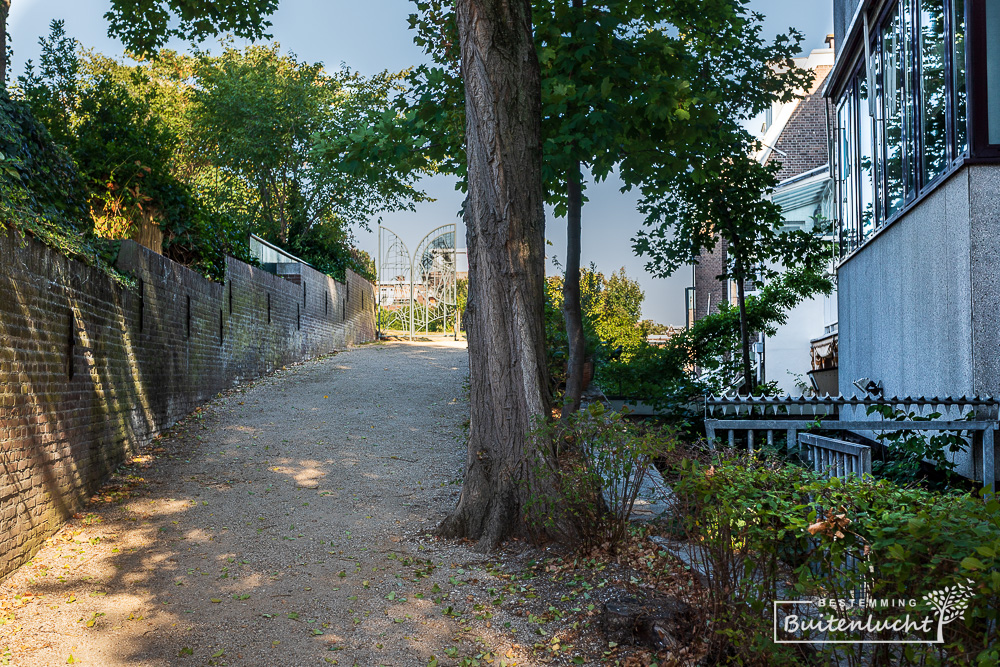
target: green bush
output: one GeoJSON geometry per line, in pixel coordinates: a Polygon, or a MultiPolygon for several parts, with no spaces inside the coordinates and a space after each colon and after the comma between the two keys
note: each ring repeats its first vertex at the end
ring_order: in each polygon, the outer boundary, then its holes
{"type": "Polygon", "coordinates": [[[120,244],[95,237],[86,204],[87,192],[84,179],[66,151],[55,143],[46,128],[34,115],[28,105],[1,93],[0,98],[0,232],[10,228],[30,235],[60,252],[100,268],[119,281],[129,282],[113,268],[120,244]]]}
{"type": "MultiPolygon", "coordinates": [[[[901,486],[887,480],[857,479],[822,479],[813,472],[775,460],[728,453],[708,465],[690,462],[682,466],[675,489],[682,503],[686,532],[699,559],[707,564],[714,631],[713,654],[716,661],[749,664],[793,664],[808,657],[824,663],[927,665],[963,664],[996,665],[1000,609],[1000,504],[967,494],[937,492],[901,486]],[[849,599],[863,589],[868,599],[913,599],[929,611],[924,596],[934,591],[970,585],[975,593],[963,618],[944,626],[943,644],[819,644],[820,656],[797,654],[792,646],[772,642],[773,601],[777,599],[849,599]],[[780,581],[792,582],[782,590],[780,581]]],[[[864,639],[901,640],[906,636],[892,630],[865,634],[864,639]]],[[[837,611],[839,617],[856,618],[859,609],[837,611]]]]}
{"type": "MultiPolygon", "coordinates": [[[[878,477],[892,480],[897,483],[906,485],[918,483],[925,487],[943,489],[960,485],[963,478],[956,473],[957,463],[947,455],[963,451],[971,451],[969,439],[956,432],[943,431],[934,433],[904,430],[881,433],[875,437],[883,446],[880,451],[881,456],[873,460],[873,473],[878,477]],[[929,475],[927,471],[932,471],[935,475],[929,475]]],[[[867,408],[867,415],[879,414],[884,421],[904,421],[925,422],[939,419],[942,415],[936,412],[924,415],[906,411],[891,405],[872,405],[867,408]]],[[[974,413],[970,413],[966,419],[974,419],[974,413]]]]}
{"type": "MultiPolygon", "coordinates": [[[[718,395],[732,391],[742,383],[739,311],[724,302],[717,312],[702,318],[660,347],[641,343],[629,355],[618,360],[612,360],[598,371],[598,380],[606,390],[633,399],[640,399],[667,413],[680,412],[685,419],[691,419],[690,402],[700,400],[707,393],[718,395]]],[[[828,291],[829,279],[799,269],[783,273],[781,278],[763,287],[758,294],[747,298],[746,304],[748,323],[751,330],[773,336],[778,326],[787,322],[788,312],[799,302],[817,293],[828,291]]],[[[772,394],[777,391],[775,382],[753,388],[753,394],[772,394]]]]}
{"type": "Polygon", "coordinates": [[[594,404],[572,415],[569,424],[544,422],[536,428],[531,437],[541,440],[541,446],[555,451],[558,469],[542,468],[536,474],[550,478],[544,486],[557,489],[553,496],[531,498],[527,514],[541,533],[558,538],[585,551],[600,548],[614,553],[627,535],[631,514],[646,474],[655,459],[676,447],[676,431],[668,427],[656,427],[627,421],[621,413],[605,411],[601,404],[594,404]]]}

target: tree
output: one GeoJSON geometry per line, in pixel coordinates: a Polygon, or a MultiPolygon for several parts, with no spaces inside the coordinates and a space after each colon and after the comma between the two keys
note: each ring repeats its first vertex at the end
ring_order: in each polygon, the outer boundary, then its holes
{"type": "MultiPolygon", "coordinates": [[[[768,198],[776,184],[780,164],[761,164],[750,153],[757,145],[742,128],[729,128],[721,146],[711,146],[709,154],[690,171],[673,175],[666,195],[645,203],[650,231],[640,233],[634,244],[638,253],[649,258],[646,269],[657,276],[667,276],[682,266],[696,261],[702,251],[711,251],[720,239],[726,242],[730,263],[719,276],[720,280],[730,279],[737,285],[743,384],[746,391],[755,389],[748,339],[753,330],[747,316],[745,285],[752,280],[758,287],[779,278],[782,266],[795,267],[797,271],[824,277],[832,251],[831,244],[822,237],[823,225],[813,232],[785,230],[781,208],[768,198]],[[664,221],[657,225],[652,220],[664,221]]],[[[828,292],[833,288],[828,279],[814,284],[818,291],[828,292]]]]}
{"type": "Polygon", "coordinates": [[[669,16],[664,5],[626,0],[573,0],[569,6],[557,1],[536,7],[536,42],[543,71],[543,132],[546,143],[546,181],[550,188],[549,202],[555,206],[556,215],[568,219],[563,306],[568,340],[567,382],[562,415],[565,421],[580,407],[586,349],[581,298],[580,272],[582,233],[582,209],[585,202],[585,169],[595,181],[604,180],[629,152],[644,150],[647,138],[631,132],[636,118],[648,115],[650,107],[657,107],[662,126],[658,130],[677,137],[690,129],[678,121],[689,104],[682,82],[684,60],[681,40],[669,35],[667,24],[669,16]]]}
{"type": "Polygon", "coordinates": [[[109,23],[109,35],[120,38],[128,51],[142,55],[162,47],[172,36],[187,41],[199,42],[210,36],[226,33],[253,41],[270,38],[266,31],[272,24],[266,19],[278,8],[278,0],[148,0],[138,3],[133,0],[111,0],[112,7],[104,16],[109,23]]]}
{"type": "MultiPolygon", "coordinates": [[[[799,41],[781,35],[770,45],[760,40],[760,15],[748,14],[742,0],[675,0],[669,3],[651,3],[638,0],[548,0],[533,3],[534,39],[541,67],[543,162],[546,202],[554,206],[557,217],[566,217],[568,234],[563,303],[569,346],[568,374],[563,413],[568,417],[579,405],[585,346],[577,277],[580,266],[582,208],[586,200],[587,176],[598,182],[618,168],[627,188],[655,188],[664,172],[685,170],[689,146],[698,147],[719,124],[749,106],[761,110],[802,82],[804,74],[791,61],[799,41]]],[[[366,151],[371,162],[389,161],[407,168],[448,171],[464,177],[460,139],[465,103],[458,67],[457,39],[452,4],[446,0],[419,0],[410,24],[418,30],[415,41],[431,55],[434,65],[415,68],[409,77],[410,95],[387,122],[396,126],[394,143],[359,144],[356,150],[366,151]]]]}
{"type": "MultiPolygon", "coordinates": [[[[165,44],[172,36],[198,42],[215,34],[228,33],[254,41],[271,37],[265,32],[272,24],[265,19],[277,9],[278,0],[147,0],[141,3],[130,0],[111,0],[111,9],[104,15],[109,24],[109,35],[121,39],[127,50],[140,55],[149,53],[165,44]]],[[[5,87],[8,62],[6,43],[6,28],[11,0],[0,0],[0,82],[0,87],[5,87]]]]}
{"type": "Polygon", "coordinates": [[[776,102],[789,102],[812,82],[813,74],[797,68],[791,57],[798,51],[803,35],[791,29],[788,36],[779,34],[770,46],[761,39],[762,15],[746,11],[747,0],[675,0],[673,24],[678,28],[692,57],[689,82],[692,97],[719,110],[715,123],[706,126],[697,143],[690,144],[680,163],[659,163],[652,149],[649,161],[622,162],[623,180],[638,186],[642,194],[639,209],[651,231],[639,234],[633,243],[637,254],[651,257],[645,268],[656,275],[668,275],[682,265],[696,260],[702,249],[710,251],[719,238],[736,243],[727,249],[734,262],[719,278],[733,278],[737,286],[742,329],[741,352],[746,390],[753,390],[744,289],[749,277],[760,282],[775,278],[774,262],[800,265],[819,274],[829,256],[820,238],[800,232],[779,235],[783,222],[779,208],[766,199],[777,182],[775,175],[781,164],[761,165],[749,155],[760,148],[741,125],[776,102]]]}
{"type": "MultiPolygon", "coordinates": [[[[654,105],[665,120],[676,118],[675,111],[684,105],[685,92],[679,84],[682,58],[678,56],[680,40],[669,36],[662,25],[667,13],[654,4],[631,0],[555,1],[533,3],[534,40],[541,67],[542,127],[544,154],[543,173],[547,203],[554,206],[557,217],[567,217],[568,246],[563,287],[564,320],[569,342],[569,377],[563,414],[568,416],[579,407],[585,351],[579,282],[582,207],[586,199],[585,170],[596,181],[607,177],[621,158],[623,147],[629,145],[629,118],[634,114],[646,115],[654,105]]],[[[430,0],[417,3],[422,13],[410,18],[418,33],[415,41],[431,54],[435,66],[417,68],[410,77],[413,105],[399,114],[417,138],[415,149],[423,152],[434,167],[465,175],[454,131],[465,109],[461,78],[454,64],[457,59],[454,16],[446,0],[430,0]]]]}
{"type": "Polygon", "coordinates": [[[19,90],[59,143],[68,148],[90,185],[90,213],[99,233],[112,239],[130,236],[139,223],[156,222],[164,233],[164,254],[217,278],[224,272],[224,254],[250,261],[248,234],[254,232],[284,246],[323,271],[339,277],[348,266],[364,274],[368,262],[350,248],[351,224],[364,224],[379,211],[406,206],[421,197],[406,181],[390,178],[356,178],[343,172],[337,155],[313,151],[318,137],[351,133],[369,115],[387,107],[397,75],[360,76],[347,70],[328,75],[320,64],[310,65],[278,53],[278,46],[229,49],[217,57],[202,53],[190,56],[164,51],[132,65],[79,48],[76,41],[66,36],[61,21],[53,21],[51,36],[41,40],[41,65],[28,62],[19,90]]]}
{"type": "Polygon", "coordinates": [[[535,418],[548,415],[544,353],[543,300],[544,266],[544,222],[540,120],[540,72],[532,37],[531,3],[527,0],[458,0],[456,10],[466,107],[466,159],[469,191],[465,209],[470,276],[467,318],[470,365],[470,433],[465,477],[459,504],[438,529],[443,536],[477,538],[481,550],[489,550],[509,535],[526,531],[524,513],[532,495],[545,492],[538,471],[549,464],[547,452],[540,450],[528,435],[535,418]]]}
{"type": "Polygon", "coordinates": [[[384,73],[368,79],[348,70],[330,74],[321,65],[300,62],[292,55],[281,55],[277,44],[269,46],[252,46],[242,50],[230,48],[218,57],[200,53],[193,71],[198,85],[191,88],[191,125],[197,152],[208,157],[213,173],[222,172],[228,189],[237,180],[237,190],[244,195],[249,229],[300,256],[324,271],[338,272],[337,257],[347,257],[351,225],[364,225],[381,211],[408,208],[425,197],[404,177],[360,178],[344,169],[340,155],[326,147],[335,138],[348,137],[369,115],[381,113],[387,105],[399,75],[384,73]]]}

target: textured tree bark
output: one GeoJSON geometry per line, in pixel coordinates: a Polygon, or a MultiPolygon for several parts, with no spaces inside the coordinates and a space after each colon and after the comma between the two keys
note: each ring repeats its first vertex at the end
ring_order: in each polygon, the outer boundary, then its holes
{"type": "Polygon", "coordinates": [[[9,65],[7,55],[7,25],[10,7],[10,0],[0,0],[0,91],[6,91],[7,73],[9,65]]]}
{"type": "Polygon", "coordinates": [[[538,471],[550,464],[547,453],[536,448],[528,436],[536,416],[548,414],[544,337],[544,223],[540,128],[540,72],[532,36],[531,11],[529,0],[458,0],[457,7],[466,102],[466,142],[469,190],[465,213],[470,274],[466,319],[469,345],[471,400],[470,432],[464,485],[457,507],[437,529],[442,536],[478,539],[480,551],[489,551],[506,537],[527,533],[527,501],[547,485],[538,471]]]}
{"type": "Polygon", "coordinates": [[[571,414],[579,410],[583,386],[583,377],[586,349],[583,329],[580,286],[581,234],[582,206],[582,177],[579,160],[568,178],[567,201],[567,255],[563,291],[563,306],[568,342],[567,378],[562,417],[566,421],[571,414]]]}

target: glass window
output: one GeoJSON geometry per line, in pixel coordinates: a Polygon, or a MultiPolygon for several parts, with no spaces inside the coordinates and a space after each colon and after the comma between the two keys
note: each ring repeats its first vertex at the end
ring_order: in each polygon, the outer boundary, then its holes
{"type": "Polygon", "coordinates": [[[862,240],[872,235],[876,228],[876,207],[875,203],[873,151],[873,120],[870,113],[868,90],[868,80],[863,69],[858,79],[858,103],[856,112],[858,117],[858,158],[859,172],[858,195],[860,207],[860,220],[859,231],[862,240]]]}
{"type": "Polygon", "coordinates": [[[884,103],[883,114],[885,192],[882,198],[886,219],[900,210],[904,202],[905,160],[905,104],[906,86],[905,49],[899,16],[897,14],[885,27],[882,34],[883,90],[884,103]]]}
{"type": "Polygon", "coordinates": [[[909,200],[915,193],[917,186],[916,176],[918,159],[916,153],[917,141],[915,135],[917,125],[916,96],[911,75],[916,65],[915,47],[911,40],[914,23],[910,2],[904,0],[902,4],[899,45],[900,51],[898,62],[898,76],[903,92],[903,132],[905,148],[903,156],[904,172],[905,199],[909,200]]]}
{"type": "Polygon", "coordinates": [[[923,144],[921,167],[922,182],[926,183],[945,171],[947,164],[947,143],[945,61],[946,41],[945,37],[944,0],[919,0],[919,27],[920,91],[921,112],[920,125],[923,144]]]}
{"type": "Polygon", "coordinates": [[[858,246],[857,231],[857,212],[855,204],[855,181],[853,151],[853,136],[854,128],[851,111],[853,92],[842,102],[838,112],[838,121],[839,145],[838,152],[839,174],[839,204],[841,223],[842,242],[848,253],[858,246]]]}
{"type": "Polygon", "coordinates": [[[952,0],[951,22],[953,34],[953,90],[955,157],[960,156],[968,150],[966,69],[966,37],[965,0],[952,0]]]}
{"type": "MultiPolygon", "coordinates": [[[[966,11],[969,0],[896,0],[895,9],[875,25],[860,70],[846,86],[837,107],[837,176],[840,184],[836,198],[841,217],[843,251],[850,252],[875,233],[879,226],[890,220],[952,167],[953,161],[968,152],[966,11]]],[[[998,37],[990,42],[987,63],[990,104],[989,131],[991,143],[1000,144],[1000,0],[988,0],[987,33],[998,37]]]]}

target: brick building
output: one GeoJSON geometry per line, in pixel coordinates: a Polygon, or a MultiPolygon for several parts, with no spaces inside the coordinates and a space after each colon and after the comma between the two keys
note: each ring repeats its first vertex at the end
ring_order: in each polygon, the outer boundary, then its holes
{"type": "MultiPolygon", "coordinates": [[[[812,229],[816,221],[832,219],[833,185],[829,168],[830,158],[832,111],[822,92],[834,60],[832,35],[828,40],[828,48],[813,50],[809,55],[796,60],[796,65],[816,73],[811,87],[802,97],[786,104],[776,104],[765,113],[758,135],[763,147],[757,158],[765,163],[780,162],[779,182],[772,199],[781,205],[788,229],[812,229]]],[[[782,390],[794,395],[814,386],[836,393],[836,359],[828,357],[837,347],[826,339],[836,336],[837,319],[836,296],[812,299],[791,310],[788,322],[772,337],[761,337],[754,346],[758,374],[765,381],[775,381],[782,390]],[[814,344],[825,357],[816,365],[814,344]]],[[[718,311],[719,303],[736,303],[736,284],[716,279],[728,262],[725,242],[720,242],[711,253],[703,253],[692,269],[692,286],[686,289],[687,325],[718,311]]],[[[752,293],[754,286],[748,285],[747,293],[752,293]]]]}

